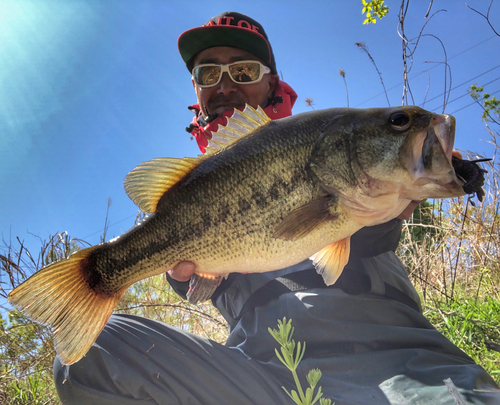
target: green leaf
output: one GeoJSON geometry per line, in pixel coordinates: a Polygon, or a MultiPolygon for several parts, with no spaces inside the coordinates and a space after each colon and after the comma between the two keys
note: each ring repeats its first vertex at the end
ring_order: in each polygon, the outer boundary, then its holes
{"type": "Polygon", "coordinates": [[[303,404],[296,391],[294,390],[292,390],[291,393],[292,398],[297,404],[302,405],[303,405],[303,404]]]}
{"type": "MultiPolygon", "coordinates": [[[[293,395],[284,387],[282,387],[287,394],[296,404],[301,405],[302,405],[300,401],[300,398],[298,402],[294,399],[293,395]]],[[[296,392],[292,390],[292,394],[293,392],[296,396],[296,392]]]]}
{"type": "Polygon", "coordinates": [[[313,393],[313,389],[312,388],[308,388],[306,389],[305,398],[305,404],[310,405],[312,404],[313,393]]]}
{"type": "Polygon", "coordinates": [[[322,387],[320,386],[319,385],[317,393],[313,401],[312,400],[312,404],[316,403],[322,396],[323,395],[322,391],[322,387]]]}
{"type": "Polygon", "coordinates": [[[315,369],[311,369],[308,374],[307,373],[306,379],[311,387],[311,388],[315,388],[322,376],[322,372],[318,369],[317,368],[315,369]]]}

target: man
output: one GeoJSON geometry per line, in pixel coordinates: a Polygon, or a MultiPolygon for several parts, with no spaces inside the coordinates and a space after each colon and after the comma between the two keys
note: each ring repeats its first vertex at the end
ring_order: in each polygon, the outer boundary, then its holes
{"type": "MultiPolygon", "coordinates": [[[[401,220],[395,219],[386,224],[364,229],[353,236],[351,258],[341,277],[334,286],[327,288],[318,276],[309,260],[286,269],[260,274],[231,274],[215,291],[211,299],[230,325],[231,332],[225,346],[144,318],[126,315],[114,315],[86,357],[69,367],[63,367],[56,358],[54,372],[58,392],[63,404],[230,404],[245,405],[292,404],[291,400],[281,387],[295,389],[290,372],[277,359],[274,350],[278,345],[268,332],[268,327],[276,327],[277,319],[292,318],[295,329],[294,340],[307,342],[306,354],[298,369],[301,379],[310,369],[319,368],[323,374],[320,383],[326,396],[338,404],[455,404],[442,380],[451,378],[468,403],[500,404],[499,394],[473,390],[498,388],[486,372],[435,330],[422,315],[418,295],[408,279],[405,269],[394,253],[400,238],[401,220]]],[[[273,52],[264,28],[252,18],[229,11],[213,18],[206,25],[184,32],[179,39],[179,50],[193,78],[198,104],[189,107],[196,115],[188,130],[195,136],[202,152],[212,134],[236,108],[243,108],[246,102],[254,107],[261,106],[272,119],[288,116],[297,97],[294,91],[278,78],[273,52]]],[[[178,293],[185,296],[196,263],[182,262],[166,276],[178,293]]]]}

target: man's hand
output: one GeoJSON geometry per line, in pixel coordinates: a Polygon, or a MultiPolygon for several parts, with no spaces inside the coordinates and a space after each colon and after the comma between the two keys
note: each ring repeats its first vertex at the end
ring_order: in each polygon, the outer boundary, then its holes
{"type": "MultiPolygon", "coordinates": [[[[195,270],[196,266],[193,262],[184,261],[177,264],[173,269],[168,271],[169,275],[175,280],[182,282],[189,281],[191,277],[195,270]]],[[[425,200],[418,201],[412,201],[405,209],[397,218],[400,219],[405,220],[411,217],[412,214],[416,207],[425,200]]],[[[459,151],[453,150],[452,155],[459,158],[463,158],[459,151]]]]}
{"type": "MultiPolygon", "coordinates": [[[[189,281],[193,274],[197,266],[193,262],[187,261],[182,261],[177,264],[173,269],[168,271],[169,275],[175,280],[180,282],[184,282],[189,281]]],[[[417,205],[426,200],[422,200],[420,201],[412,201],[408,206],[398,217],[400,219],[408,219],[412,214],[417,205]]]]}
{"type": "Polygon", "coordinates": [[[187,261],[182,261],[177,264],[173,269],[168,271],[169,275],[175,280],[180,282],[184,282],[189,281],[193,274],[197,266],[193,262],[187,261]]]}

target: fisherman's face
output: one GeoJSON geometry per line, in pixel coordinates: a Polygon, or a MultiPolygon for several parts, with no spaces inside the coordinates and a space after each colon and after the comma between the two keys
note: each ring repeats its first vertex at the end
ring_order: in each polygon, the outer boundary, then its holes
{"type": "MultiPolygon", "coordinates": [[[[249,84],[239,84],[232,81],[227,72],[224,72],[220,82],[215,86],[204,88],[200,88],[193,80],[193,84],[197,97],[200,106],[204,116],[215,113],[220,114],[226,111],[236,108],[243,109],[246,103],[255,108],[259,106],[263,108],[267,107],[269,100],[272,96],[279,80],[278,75],[265,74],[260,82],[249,84]]],[[[237,48],[222,46],[207,49],[200,52],[196,57],[194,61],[194,67],[207,63],[225,64],[243,60],[260,60],[252,54],[237,48]]]]}

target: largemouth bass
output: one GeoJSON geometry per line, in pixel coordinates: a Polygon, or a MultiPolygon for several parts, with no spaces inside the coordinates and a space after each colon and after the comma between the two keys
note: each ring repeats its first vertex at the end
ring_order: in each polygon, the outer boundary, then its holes
{"type": "Polygon", "coordinates": [[[35,320],[52,327],[56,349],[64,364],[72,364],[85,355],[104,327],[118,301],[128,287],[139,280],[165,272],[181,261],[193,261],[196,265],[196,281],[190,292],[191,302],[208,298],[223,277],[232,272],[250,273],[271,271],[295,264],[315,254],[314,263],[327,285],[334,284],[349,259],[350,236],[362,227],[380,224],[397,217],[412,200],[464,196],[464,181],[456,175],[452,163],[455,121],[452,116],[435,114],[414,106],[374,109],[330,109],[304,113],[272,122],[261,109],[255,110],[248,106],[243,112],[238,111],[213,137],[204,157],[179,159],[161,158],[144,163],[133,170],[125,179],[125,190],[143,211],[150,214],[143,222],[112,241],[80,251],[39,271],[9,294],[9,302],[35,320]]]}

